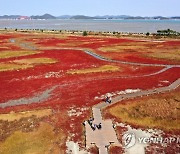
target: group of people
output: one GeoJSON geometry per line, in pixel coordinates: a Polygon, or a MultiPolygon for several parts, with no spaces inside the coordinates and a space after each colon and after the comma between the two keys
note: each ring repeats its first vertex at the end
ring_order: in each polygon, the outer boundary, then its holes
{"type": "Polygon", "coordinates": [[[90,117],[89,121],[88,119],[87,121],[91,127],[94,132],[96,129],[96,128],[100,130],[102,128],[102,124],[100,122],[97,126],[97,124],[93,124],[94,118],[90,117]]]}
{"type": "MultiPolygon", "coordinates": [[[[88,119],[87,121],[90,126],[94,132],[96,129],[96,128],[100,130],[102,128],[102,124],[101,123],[97,124],[95,124],[93,123],[94,119],[95,118],[90,117],[89,121],[88,119]]],[[[104,100],[105,102],[109,104],[112,103],[112,99],[110,95],[106,95],[105,99],[104,100]]],[[[85,121],[83,124],[85,125],[85,121]]]]}

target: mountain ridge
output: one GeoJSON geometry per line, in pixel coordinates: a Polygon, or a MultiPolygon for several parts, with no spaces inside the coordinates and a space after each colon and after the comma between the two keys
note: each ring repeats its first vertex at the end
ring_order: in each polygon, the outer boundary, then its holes
{"type": "Polygon", "coordinates": [[[77,15],[68,15],[54,16],[50,14],[47,13],[43,15],[34,15],[30,16],[18,15],[6,15],[0,16],[0,19],[76,19],[74,20],[79,19],[152,19],[161,20],[176,19],[180,19],[180,16],[176,16],[168,17],[160,16],[146,17],[138,16],[122,15],[105,15],[99,16],[101,15],[93,16],[77,15]]]}

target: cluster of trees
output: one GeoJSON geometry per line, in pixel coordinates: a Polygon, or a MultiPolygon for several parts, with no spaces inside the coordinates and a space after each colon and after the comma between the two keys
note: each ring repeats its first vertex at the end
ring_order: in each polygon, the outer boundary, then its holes
{"type": "Polygon", "coordinates": [[[159,30],[157,31],[157,35],[162,36],[180,36],[180,33],[176,31],[169,29],[165,30],[159,30]]]}
{"type": "MultiPolygon", "coordinates": [[[[180,35],[180,32],[175,31],[170,29],[165,29],[167,30],[157,30],[157,33],[149,33],[151,32],[143,33],[124,33],[112,31],[114,32],[110,33],[112,32],[104,32],[105,34],[109,34],[109,33],[114,35],[127,34],[131,35],[136,34],[149,36],[160,37],[178,37],[179,39],[180,35]]],[[[82,36],[86,36],[90,34],[98,35],[98,33],[95,33],[91,31],[80,31],[76,30],[72,31],[63,30],[66,32],[70,32],[68,33],[75,34],[73,33],[78,32],[82,33],[82,36]]],[[[20,31],[28,32],[26,31],[31,30],[39,31],[43,33],[46,30],[44,29],[18,29],[17,28],[13,30],[17,31],[21,30],[20,31]]],[[[61,30],[57,30],[51,29],[53,30],[49,30],[47,31],[57,32],[61,33],[63,31],[61,30]]],[[[103,35],[103,32],[99,32],[99,34],[103,35]]],[[[5,28],[3,29],[6,31],[9,29],[5,28]]]]}
{"type": "Polygon", "coordinates": [[[87,36],[88,35],[87,31],[83,31],[83,36],[87,36]]]}

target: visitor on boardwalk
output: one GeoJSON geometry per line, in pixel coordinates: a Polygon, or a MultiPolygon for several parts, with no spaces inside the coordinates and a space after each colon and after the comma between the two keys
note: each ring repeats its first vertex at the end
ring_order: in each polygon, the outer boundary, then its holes
{"type": "Polygon", "coordinates": [[[101,129],[102,127],[101,123],[98,124],[100,125],[96,125],[97,129],[101,129]]]}
{"type": "MultiPolygon", "coordinates": [[[[90,119],[86,121],[88,122],[88,123],[94,132],[96,129],[96,127],[99,131],[102,127],[102,124],[100,122],[97,126],[97,124],[93,124],[94,118],[90,117],[90,119]]],[[[86,122],[83,122],[84,127],[86,124],[86,122]]]]}
{"type": "Polygon", "coordinates": [[[105,97],[105,102],[109,104],[112,102],[112,99],[110,94],[108,93],[105,97]]]}
{"type": "Polygon", "coordinates": [[[94,118],[90,117],[90,119],[88,121],[89,124],[92,125],[94,120],[94,118]]]}
{"type": "Polygon", "coordinates": [[[89,121],[88,119],[87,121],[92,129],[94,131],[96,128],[96,124],[93,125],[94,118],[90,117],[89,121]]]}
{"type": "Polygon", "coordinates": [[[96,125],[92,126],[94,125],[90,125],[93,131],[95,131],[96,127],[96,125]]]}

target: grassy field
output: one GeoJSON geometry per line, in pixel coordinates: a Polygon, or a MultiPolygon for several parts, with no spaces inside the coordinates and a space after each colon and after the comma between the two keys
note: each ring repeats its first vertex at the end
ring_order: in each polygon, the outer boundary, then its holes
{"type": "Polygon", "coordinates": [[[27,111],[19,112],[11,112],[7,114],[0,114],[0,120],[7,121],[12,121],[17,120],[17,121],[21,119],[21,118],[25,118],[33,116],[33,115],[37,117],[38,118],[45,117],[43,116],[48,116],[52,114],[52,110],[50,109],[44,109],[40,110],[27,111]]]}
{"type": "Polygon", "coordinates": [[[99,50],[106,53],[106,52],[113,53],[128,53],[133,52],[138,53],[143,55],[141,56],[147,57],[160,59],[169,60],[174,60],[179,62],[180,60],[180,45],[177,44],[173,45],[166,44],[162,42],[159,43],[155,42],[135,42],[131,43],[127,42],[128,43],[122,43],[109,46],[107,46],[99,48],[99,50]]]}
{"type": "Polygon", "coordinates": [[[165,59],[171,60],[180,61],[180,49],[178,50],[174,50],[171,52],[170,52],[166,50],[165,50],[162,52],[156,52],[158,53],[155,52],[147,56],[154,58],[164,59],[167,60],[165,59]]]}
{"type": "Polygon", "coordinates": [[[56,154],[59,153],[59,148],[57,144],[56,146],[56,143],[63,142],[63,133],[55,134],[55,132],[53,132],[53,127],[49,124],[45,123],[41,123],[38,129],[34,130],[33,132],[29,132],[15,131],[12,135],[7,138],[5,142],[1,143],[0,141],[0,153],[3,154],[40,154],[44,153],[45,154],[52,153],[56,154]]]}
{"type": "Polygon", "coordinates": [[[83,74],[94,73],[107,72],[111,72],[120,71],[121,69],[117,66],[109,65],[105,65],[100,67],[95,68],[91,68],[78,70],[70,70],[66,72],[69,74],[83,74]]]}
{"type": "Polygon", "coordinates": [[[32,66],[34,65],[22,65],[10,63],[0,63],[0,72],[4,72],[8,71],[19,70],[30,68],[34,67],[32,66]]]}
{"type": "Polygon", "coordinates": [[[26,59],[14,60],[13,62],[20,64],[34,65],[37,64],[52,64],[57,62],[57,60],[49,58],[42,57],[40,58],[32,58],[26,59]]]}
{"type": "Polygon", "coordinates": [[[32,68],[36,65],[51,64],[53,64],[57,62],[57,60],[49,58],[45,58],[41,57],[43,58],[35,58],[23,59],[11,61],[4,63],[0,63],[0,72],[4,72],[8,71],[19,70],[25,69],[32,68]]]}
{"type": "Polygon", "coordinates": [[[123,52],[125,50],[129,49],[133,50],[142,49],[147,49],[148,48],[145,43],[141,43],[140,42],[136,43],[125,43],[109,46],[108,46],[100,48],[98,49],[104,52],[123,52]]]}
{"type": "Polygon", "coordinates": [[[56,154],[60,153],[64,153],[64,149],[60,146],[64,145],[66,136],[62,130],[61,128],[55,128],[54,125],[47,122],[47,119],[52,118],[52,119],[57,118],[57,117],[53,115],[52,109],[41,109],[31,110],[27,111],[13,112],[2,114],[0,114],[0,153],[3,154],[33,154],[52,153],[56,154]]]}
{"type": "Polygon", "coordinates": [[[40,53],[39,51],[1,51],[0,54],[0,59],[9,58],[18,57],[32,55],[40,53]]]}
{"type": "Polygon", "coordinates": [[[180,103],[180,98],[179,91],[176,91],[176,92],[159,96],[153,96],[146,99],[141,100],[129,101],[125,103],[119,103],[116,105],[108,109],[109,114],[116,118],[120,121],[126,123],[128,123],[138,125],[143,127],[152,128],[160,128],[164,130],[179,130],[180,128],[180,106],[179,101],[180,103]]]}

